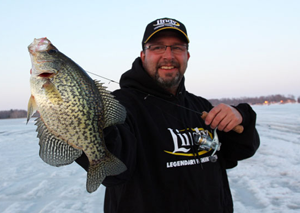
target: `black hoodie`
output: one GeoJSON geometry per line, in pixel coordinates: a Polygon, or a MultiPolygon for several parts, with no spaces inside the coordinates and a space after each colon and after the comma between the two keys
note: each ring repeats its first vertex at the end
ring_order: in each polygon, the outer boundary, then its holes
{"type": "Polygon", "coordinates": [[[233,132],[226,133],[218,132],[219,139],[222,144],[221,150],[216,153],[218,160],[214,163],[207,160],[213,151],[198,150],[197,146],[193,145],[193,135],[197,127],[203,136],[213,138],[213,130],[203,122],[199,114],[194,112],[210,111],[212,106],[206,99],[193,95],[185,90],[183,78],[175,96],[160,87],[143,69],[141,59],[137,58],[133,64],[132,69],[123,74],[120,81],[121,89],[113,93],[120,102],[127,108],[127,118],[125,124],[110,127],[105,130],[106,135],[105,139],[108,149],[128,166],[127,171],[117,176],[107,177],[103,183],[106,187],[105,201],[104,208],[105,213],[119,213],[123,212],[134,213],[210,213],[233,212],[233,204],[227,177],[226,169],[236,166],[238,161],[253,156],[259,145],[259,138],[255,126],[256,114],[247,103],[236,106],[243,118],[244,133],[240,134],[233,132]]]}

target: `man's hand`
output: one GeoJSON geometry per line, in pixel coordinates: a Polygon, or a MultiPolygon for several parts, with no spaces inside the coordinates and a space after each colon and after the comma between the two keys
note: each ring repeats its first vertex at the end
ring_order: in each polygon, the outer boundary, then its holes
{"type": "Polygon", "coordinates": [[[242,123],[242,117],[240,113],[234,108],[228,105],[224,104],[219,104],[210,111],[207,116],[205,120],[206,125],[210,125],[213,129],[217,127],[220,131],[228,132],[232,130],[233,128],[242,123]]]}

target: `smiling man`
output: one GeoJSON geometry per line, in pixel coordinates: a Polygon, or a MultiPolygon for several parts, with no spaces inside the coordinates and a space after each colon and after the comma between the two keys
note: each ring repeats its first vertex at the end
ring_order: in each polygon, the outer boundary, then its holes
{"type": "MultiPolygon", "coordinates": [[[[259,137],[255,128],[256,114],[248,104],[240,104],[236,106],[230,106],[223,104],[213,107],[207,100],[186,91],[184,83],[184,76],[190,56],[188,49],[189,40],[185,26],[177,20],[168,18],[162,18],[154,21],[147,25],[142,42],[142,50],[139,57],[132,63],[132,68],[123,74],[120,81],[120,88],[113,93],[127,111],[127,117],[124,124],[111,127],[105,129],[105,139],[107,147],[112,153],[125,163],[128,169],[120,175],[106,177],[103,183],[106,187],[104,213],[213,213],[228,213],[233,212],[233,203],[226,173],[226,169],[235,167],[238,161],[253,156],[259,146],[259,137]],[[215,127],[218,129],[217,134],[222,145],[220,150],[201,149],[197,140],[213,140],[215,127]],[[244,132],[239,134],[231,130],[239,124],[244,126],[244,132]],[[204,121],[198,114],[204,111],[210,112],[204,121]],[[197,132],[198,139],[194,137],[197,132]],[[210,161],[212,154],[214,160],[210,161]]],[[[87,168],[85,155],[76,160],[82,167],[87,168]]]]}
{"type": "Polygon", "coordinates": [[[164,88],[170,92],[175,95],[178,86],[182,79],[184,74],[187,67],[187,63],[190,56],[188,50],[188,42],[187,37],[182,36],[181,32],[172,30],[171,29],[157,32],[144,46],[143,51],[141,51],[141,58],[144,68],[152,78],[164,88]]]}

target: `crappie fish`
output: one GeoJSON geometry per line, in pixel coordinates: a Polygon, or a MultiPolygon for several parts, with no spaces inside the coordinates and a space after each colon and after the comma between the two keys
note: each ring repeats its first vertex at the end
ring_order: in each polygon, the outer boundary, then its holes
{"type": "Polygon", "coordinates": [[[126,171],[126,166],[118,159],[107,150],[104,140],[103,129],[111,125],[123,123],[126,117],[126,110],[99,82],[92,80],[82,68],[62,53],[46,38],[40,38],[33,41],[28,47],[30,53],[32,65],[30,82],[31,92],[31,96],[28,105],[27,123],[35,111],[39,111],[40,115],[36,122],[40,148],[40,157],[47,163],[53,166],[60,166],[70,164],[84,153],[87,157],[89,162],[86,187],[88,192],[94,192],[100,185],[106,176],[116,175],[126,171]]]}

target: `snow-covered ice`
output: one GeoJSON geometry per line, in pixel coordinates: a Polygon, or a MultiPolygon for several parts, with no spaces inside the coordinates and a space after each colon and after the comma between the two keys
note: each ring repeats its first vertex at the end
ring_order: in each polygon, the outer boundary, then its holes
{"type": "Polygon", "coordinates": [[[230,178],[230,183],[232,190],[236,212],[247,212],[282,213],[293,213],[300,212],[300,120],[300,104],[283,104],[285,105],[252,106],[257,114],[257,127],[261,141],[261,145],[255,156],[249,159],[239,162],[239,166],[227,172],[230,178]]]}
{"type": "Polygon", "coordinates": [[[102,186],[95,192],[91,194],[87,192],[85,187],[86,181],[86,172],[79,166],[75,163],[62,167],[54,167],[50,166],[41,160],[38,154],[39,150],[36,128],[33,121],[26,125],[26,119],[10,119],[6,120],[0,120],[0,212],[3,213],[72,213],[94,213],[103,212],[103,204],[105,188],[102,186]]]}
{"type": "MultiPolygon", "coordinates": [[[[50,166],[42,161],[38,154],[39,150],[36,128],[33,121],[26,125],[26,119],[9,119],[0,121],[0,212],[5,213],[94,213],[103,212],[103,205],[105,188],[101,186],[95,193],[90,194],[85,190],[86,178],[86,172],[75,163],[59,168],[50,166]]],[[[300,104],[285,104],[283,105],[253,106],[257,114],[257,128],[260,135],[261,145],[258,151],[254,157],[240,162],[237,167],[228,171],[229,179],[232,191],[236,213],[293,213],[300,212],[300,104]]]]}

